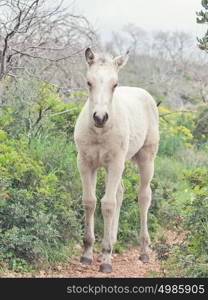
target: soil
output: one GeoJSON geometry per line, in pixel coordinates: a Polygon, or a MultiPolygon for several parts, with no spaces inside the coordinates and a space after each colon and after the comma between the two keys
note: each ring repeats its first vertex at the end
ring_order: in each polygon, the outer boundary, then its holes
{"type": "MultiPolygon", "coordinates": [[[[165,270],[161,266],[160,261],[157,259],[156,254],[153,250],[149,249],[148,255],[150,259],[148,263],[143,263],[138,259],[139,255],[139,247],[135,248],[126,249],[121,253],[117,254],[113,254],[112,262],[113,272],[109,274],[106,274],[99,272],[100,263],[97,261],[98,257],[97,253],[94,254],[94,262],[90,265],[85,265],[79,262],[80,257],[81,256],[77,254],[72,257],[68,263],[61,263],[57,264],[55,268],[50,267],[40,270],[34,275],[31,277],[41,278],[154,278],[161,278],[165,276],[165,270]]],[[[165,232],[164,233],[164,241],[168,244],[173,247],[178,244],[181,244],[186,238],[185,233],[179,233],[175,230],[170,230],[165,232]]],[[[0,277],[12,278],[17,277],[21,278],[30,277],[32,276],[27,273],[18,273],[9,271],[1,276],[0,277]]],[[[74,249],[76,253],[80,253],[82,248],[78,245],[74,249]]]]}
{"type": "MultiPolygon", "coordinates": [[[[138,248],[130,248],[132,249],[127,249],[120,254],[113,254],[112,267],[113,265],[113,272],[109,274],[106,274],[99,272],[99,268],[100,264],[97,260],[99,254],[95,254],[93,263],[90,265],[85,265],[79,262],[79,256],[73,256],[69,263],[63,263],[58,265],[53,269],[51,268],[39,271],[34,277],[39,278],[144,278],[159,277],[163,277],[164,274],[159,262],[156,257],[156,255],[153,250],[149,250],[149,255],[150,259],[148,263],[143,263],[138,259],[139,253],[138,248]]],[[[9,272],[3,277],[28,277],[28,275],[19,273],[9,272]]]]}

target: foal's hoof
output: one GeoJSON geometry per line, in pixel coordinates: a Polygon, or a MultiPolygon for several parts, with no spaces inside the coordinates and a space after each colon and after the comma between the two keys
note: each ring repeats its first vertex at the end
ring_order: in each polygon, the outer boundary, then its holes
{"type": "Polygon", "coordinates": [[[102,254],[100,254],[99,256],[98,254],[97,261],[98,262],[102,262],[102,254]]]}
{"type": "Polygon", "coordinates": [[[106,263],[102,264],[101,263],[99,271],[103,273],[111,273],[112,271],[112,266],[109,264],[104,264],[106,263]]]}
{"type": "Polygon", "coordinates": [[[82,256],[80,259],[80,262],[84,264],[89,265],[92,263],[92,259],[90,259],[86,257],[82,256]]]}
{"type": "Polygon", "coordinates": [[[139,260],[140,260],[144,263],[148,263],[149,261],[149,259],[148,255],[144,254],[142,254],[139,256],[139,260]]]}

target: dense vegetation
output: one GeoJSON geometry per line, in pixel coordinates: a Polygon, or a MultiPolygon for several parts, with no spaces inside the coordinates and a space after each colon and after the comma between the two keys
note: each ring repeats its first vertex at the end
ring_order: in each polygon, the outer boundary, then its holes
{"type": "MultiPolygon", "coordinates": [[[[74,124],[86,98],[86,90],[83,73],[83,49],[91,43],[99,44],[95,33],[86,19],[81,16],[70,14],[66,15],[48,12],[47,21],[38,23],[41,18],[45,18],[45,12],[39,2],[35,1],[35,6],[24,6],[31,0],[14,0],[11,5],[18,5],[18,10],[12,10],[9,20],[1,20],[0,48],[6,50],[1,53],[0,80],[0,268],[2,275],[7,269],[19,272],[32,272],[40,266],[53,265],[59,261],[67,261],[76,245],[81,243],[83,231],[83,220],[84,216],[81,201],[82,188],[76,164],[76,151],[73,139],[74,124]],[[12,13],[17,13],[16,17],[12,19],[12,13]]],[[[157,32],[150,34],[129,23],[120,35],[114,32],[112,40],[104,46],[114,54],[122,52],[127,44],[133,49],[127,66],[120,74],[120,83],[145,88],[153,95],[159,105],[160,119],[160,145],[155,168],[155,175],[152,182],[153,198],[149,216],[149,228],[153,246],[164,267],[166,276],[191,277],[208,277],[208,244],[207,240],[208,228],[208,100],[207,67],[205,57],[193,49],[193,38],[182,32],[157,32]],[[173,245],[168,240],[169,235],[177,237],[173,245]]],[[[121,214],[118,238],[115,251],[119,252],[125,247],[138,242],[139,218],[137,194],[139,183],[139,177],[136,167],[128,161],[124,174],[125,193],[121,214]]],[[[103,222],[100,209],[100,200],[104,192],[104,170],[99,170],[98,176],[97,193],[98,203],[96,213],[96,242],[95,249],[99,250],[101,237],[103,233],[103,222]]]]}
{"type": "Polygon", "coordinates": [[[1,227],[0,247],[1,251],[0,258],[2,262],[7,263],[9,267],[15,269],[28,263],[37,264],[45,261],[50,262],[64,255],[64,245],[73,245],[73,241],[80,238],[80,207],[80,187],[76,167],[75,151],[72,136],[74,121],[79,105],[75,104],[65,105],[61,103],[59,97],[53,90],[51,86],[37,82],[28,87],[28,82],[21,81],[18,87],[11,85],[5,95],[8,101],[1,107],[0,127],[0,158],[1,182],[0,191],[1,199],[0,203],[1,227]],[[73,112],[56,116],[57,112],[69,109],[73,112]],[[31,98],[24,94],[25,84],[30,90],[31,98]],[[47,116],[39,115],[47,111],[47,116]]]}
{"type": "MultiPolygon", "coordinates": [[[[86,94],[79,93],[73,96],[74,102],[63,104],[55,88],[51,85],[43,83],[37,80],[32,82],[22,78],[17,84],[8,79],[4,83],[7,87],[2,99],[2,106],[0,112],[0,172],[1,176],[0,195],[0,219],[1,225],[0,248],[0,263],[3,269],[7,268],[17,271],[28,271],[34,269],[40,264],[52,264],[60,260],[67,260],[74,245],[81,242],[83,219],[83,212],[81,202],[81,186],[76,164],[76,152],[73,140],[73,130],[75,121],[82,106],[82,99],[86,94]]],[[[203,124],[203,116],[207,110],[207,106],[203,104],[197,106],[194,111],[176,113],[162,106],[159,107],[160,115],[160,130],[161,138],[159,152],[156,161],[156,170],[154,179],[152,183],[153,199],[149,217],[149,226],[154,246],[160,258],[166,260],[165,267],[168,273],[175,276],[207,276],[207,254],[208,208],[207,203],[208,195],[208,155],[207,129],[203,124]],[[183,243],[172,248],[165,242],[165,233],[168,229],[184,234],[185,238],[183,243]]],[[[124,201],[121,213],[118,242],[116,246],[116,251],[120,251],[125,245],[138,242],[139,218],[137,199],[137,194],[139,179],[136,168],[128,162],[124,174],[125,192],[124,201]]],[[[103,224],[101,215],[99,202],[104,190],[103,176],[104,171],[100,169],[97,188],[98,202],[96,224],[96,237],[99,242],[102,235],[103,224]]]]}

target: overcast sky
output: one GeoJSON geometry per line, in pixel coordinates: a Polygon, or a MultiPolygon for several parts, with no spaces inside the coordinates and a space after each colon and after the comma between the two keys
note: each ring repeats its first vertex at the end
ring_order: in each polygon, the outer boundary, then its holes
{"type": "Polygon", "coordinates": [[[111,31],[120,31],[123,26],[128,23],[133,23],[146,30],[170,30],[187,31],[199,36],[205,31],[204,25],[196,24],[196,11],[201,10],[201,0],[76,0],[75,3],[80,12],[84,14],[98,30],[104,40],[109,40],[111,31]]]}

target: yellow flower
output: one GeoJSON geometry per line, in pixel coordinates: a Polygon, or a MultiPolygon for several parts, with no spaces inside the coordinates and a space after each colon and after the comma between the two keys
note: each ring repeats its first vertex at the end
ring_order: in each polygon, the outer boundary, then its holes
{"type": "Polygon", "coordinates": [[[171,111],[167,109],[162,106],[159,106],[159,113],[162,114],[166,114],[171,113],[171,111]]]}
{"type": "Polygon", "coordinates": [[[185,143],[185,145],[188,149],[189,148],[193,147],[193,145],[189,143],[185,143]]]}
{"type": "Polygon", "coordinates": [[[187,138],[192,139],[193,137],[192,133],[190,131],[187,127],[181,126],[177,126],[176,129],[176,133],[182,132],[187,138]]]}

